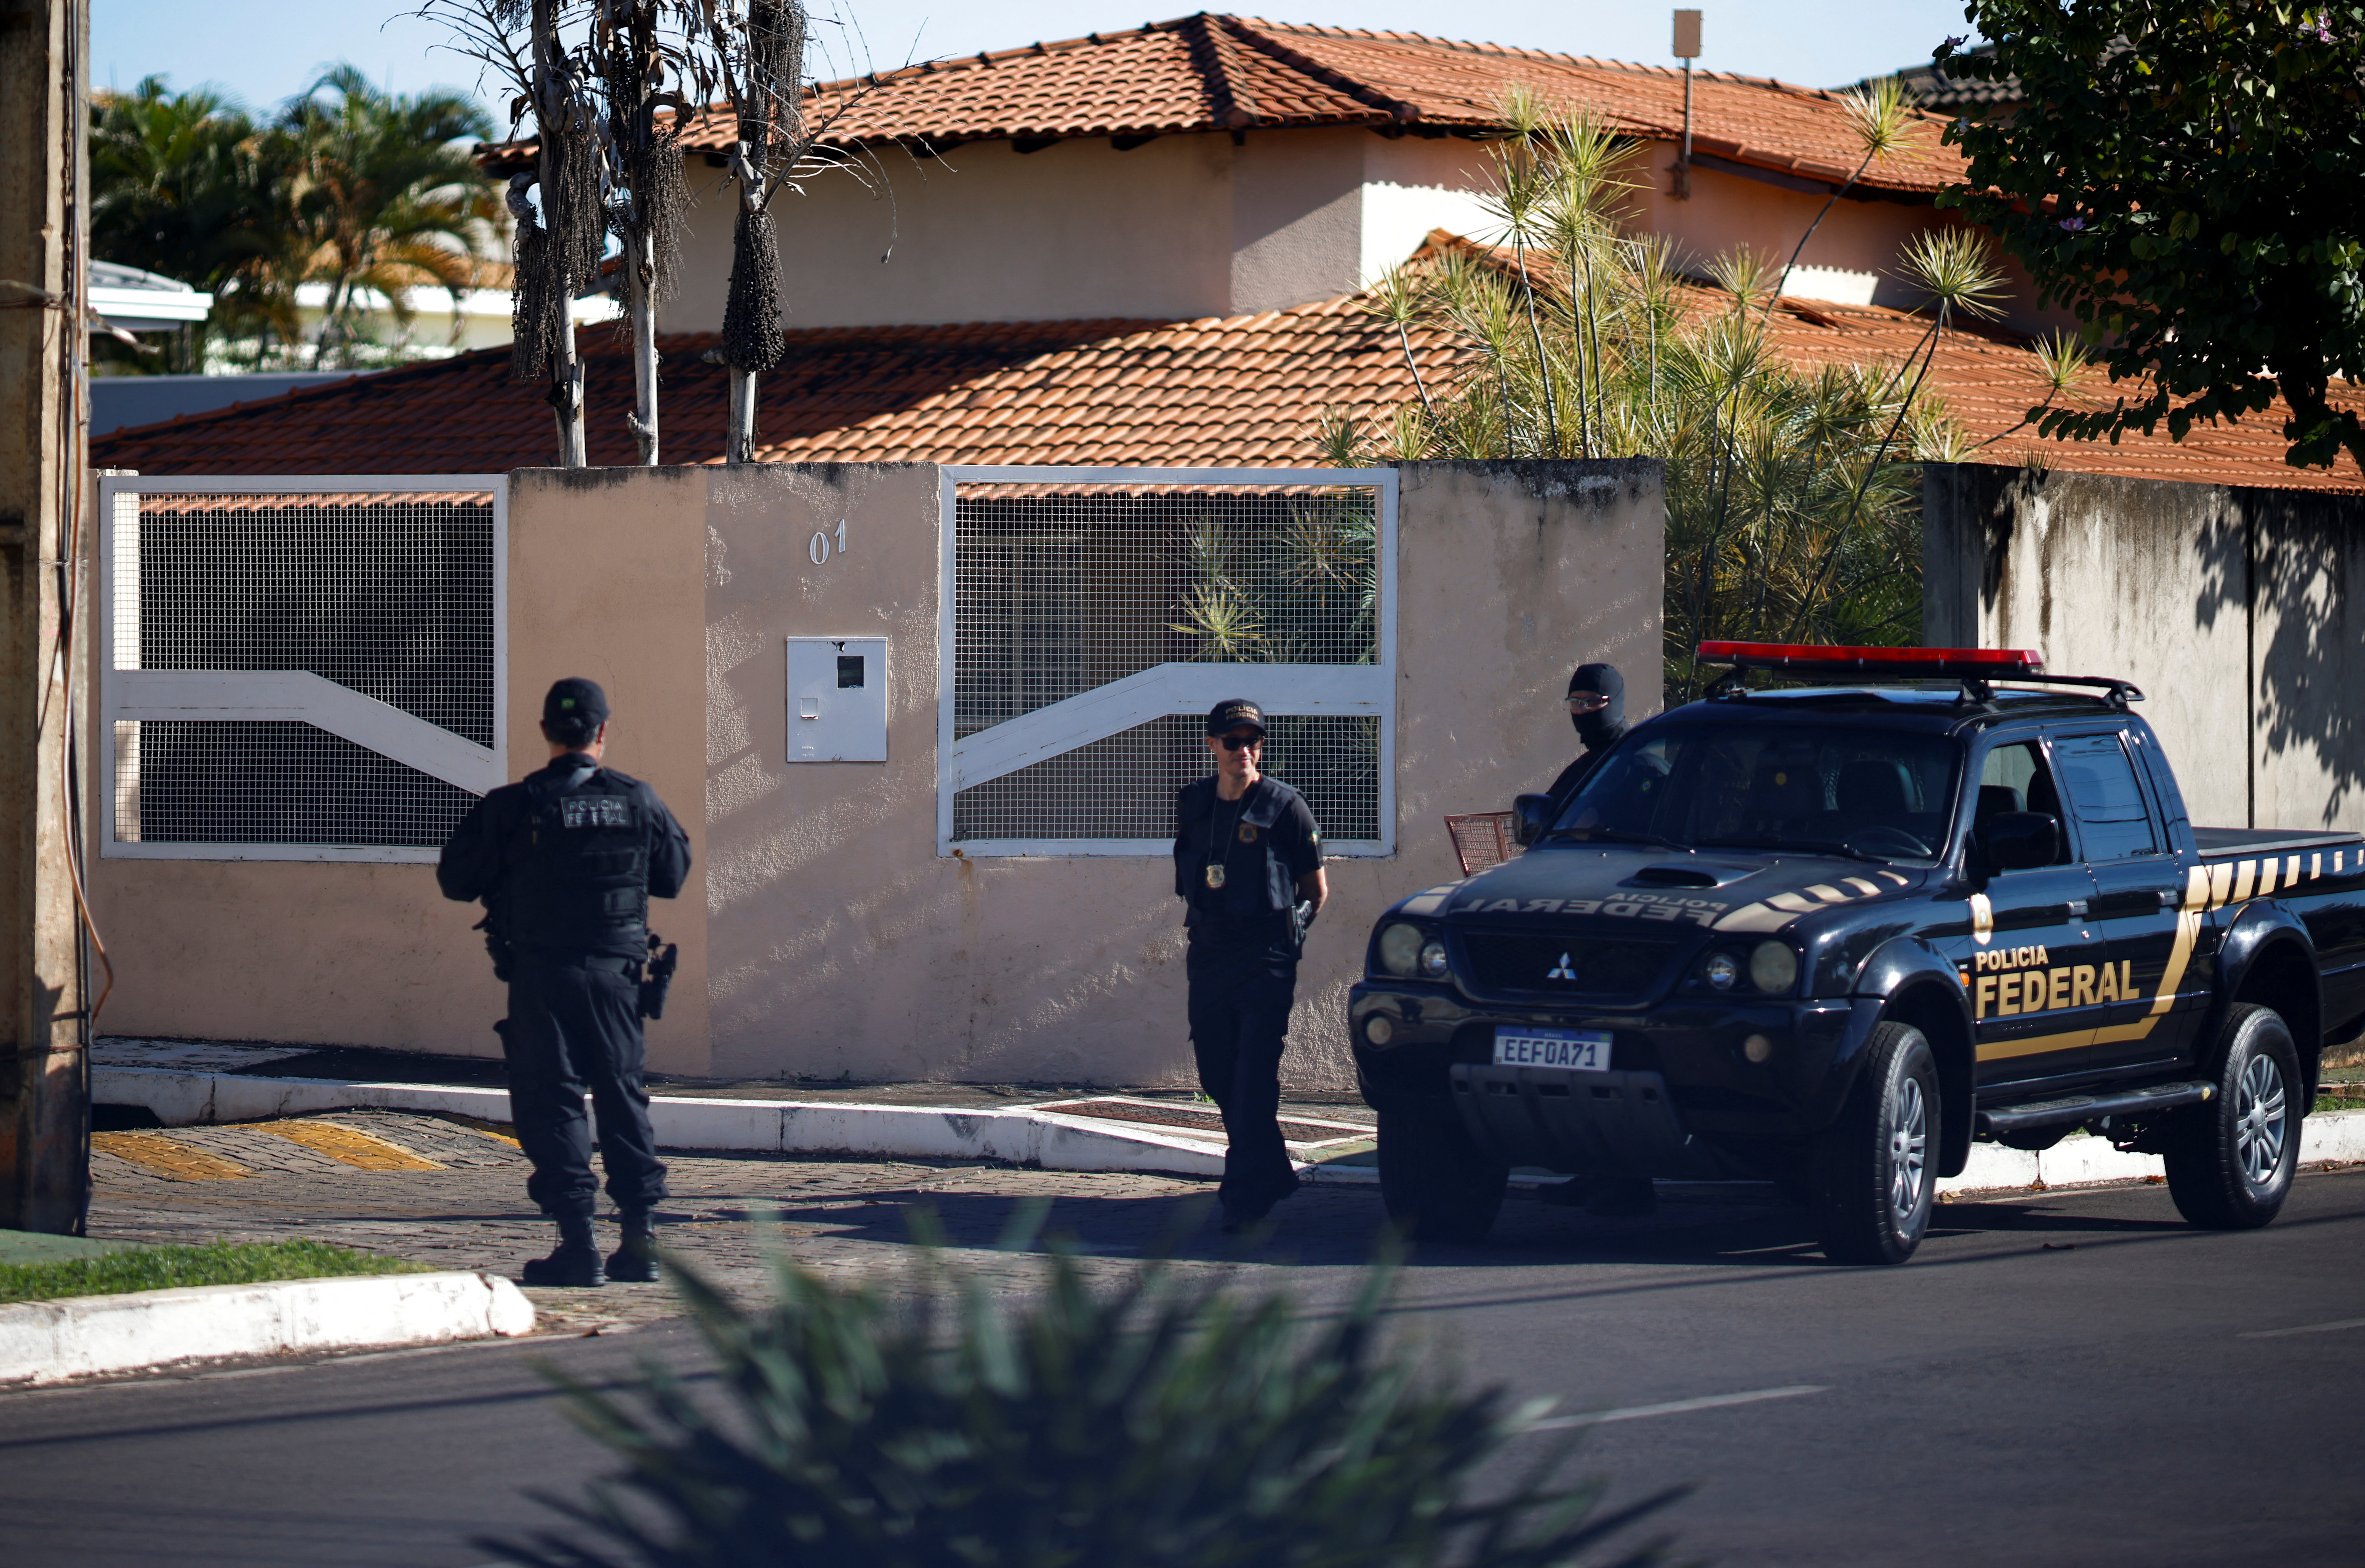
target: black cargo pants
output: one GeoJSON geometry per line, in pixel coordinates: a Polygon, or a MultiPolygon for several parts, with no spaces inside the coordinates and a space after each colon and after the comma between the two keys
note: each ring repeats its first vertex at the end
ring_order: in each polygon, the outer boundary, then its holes
{"type": "Polygon", "coordinates": [[[1275,930],[1239,935],[1205,926],[1192,927],[1186,962],[1189,1025],[1201,1085],[1222,1111],[1228,1146],[1218,1196],[1227,1211],[1260,1212],[1293,1193],[1299,1184],[1278,1125],[1278,1071],[1294,998],[1297,964],[1296,949],[1283,915],[1275,930]]]}
{"type": "Polygon", "coordinates": [[[587,1087],[598,1117],[599,1143],[610,1196],[620,1209],[651,1209],[665,1194],[665,1167],[656,1157],[644,1082],[644,1041],[639,1010],[636,969],[628,960],[606,956],[564,956],[518,951],[513,958],[504,1040],[513,1122],[522,1148],[533,1167],[527,1192],[543,1211],[555,1216],[592,1214],[599,1188],[590,1166],[593,1141],[584,1103],[587,1087]]]}

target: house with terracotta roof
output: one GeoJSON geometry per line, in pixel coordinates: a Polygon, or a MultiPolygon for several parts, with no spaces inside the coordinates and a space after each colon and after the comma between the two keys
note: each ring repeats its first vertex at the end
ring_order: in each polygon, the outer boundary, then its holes
{"type": "MultiPolygon", "coordinates": [[[[1351,294],[1284,309],[1192,320],[1094,319],[792,330],[786,362],[763,378],[759,457],[765,461],[1298,466],[1320,461],[1315,426],[1327,409],[1382,419],[1416,393],[1400,345],[1351,294]]],[[[503,349],[387,371],[94,440],[94,465],[154,475],[482,474],[549,463],[550,417],[538,387],[515,383],[503,349]]],[[[2351,471],[2288,468],[2275,410],[2235,425],[2197,425],[2181,443],[2132,436],[2119,444],[2038,442],[2023,416],[2046,395],[2044,375],[2027,340],[2006,329],[1960,324],[1939,344],[1925,384],[1990,462],[2203,483],[2335,491],[2363,489],[2351,471]]],[[[1797,364],[1901,363],[1924,338],[1927,320],[1900,309],[1785,297],[1771,319],[1777,350],[1797,364]]],[[[728,396],[722,368],[705,360],[717,333],[662,335],[666,455],[677,464],[721,461],[728,396]]],[[[584,334],[590,464],[631,465],[630,342],[600,330],[584,334]]],[[[1435,386],[1454,351],[1434,330],[1416,329],[1411,339],[1435,386]]],[[[2070,391],[2071,401],[2105,405],[2116,391],[2096,369],[2070,391]]],[[[1717,308],[1722,297],[1697,286],[1696,308],[1717,308]]],[[[1467,245],[1440,230],[1424,246],[1467,245]]]]}
{"type": "MultiPolygon", "coordinates": [[[[1296,465],[1317,460],[1316,420],[1327,408],[1382,418],[1414,393],[1398,345],[1360,307],[1363,283],[1430,247],[1485,240],[1490,223],[1476,194],[1507,95],[1517,86],[1595,116],[1634,141],[1631,222],[1704,257],[1736,242],[1786,257],[1836,189],[1847,185],[1791,274],[1777,323],[1779,347],[1798,363],[1901,361],[1926,330],[1889,273],[1905,239],[1948,218],[1933,198],[1961,167],[1932,117],[1903,148],[1863,168],[1845,103],[1830,92],[1709,72],[1695,78],[1689,199],[1671,194],[1683,119],[1681,77],[1670,70],[1499,46],[1204,15],[820,86],[811,107],[840,153],[876,158],[891,176],[881,196],[831,174],[780,200],[790,354],[762,380],[759,452],[767,460],[1296,465]]],[[[550,462],[549,415],[537,389],[510,381],[505,350],[488,350],[115,434],[93,443],[96,465],[157,474],[487,473],[550,462]]],[[[1990,459],[2102,473],[2281,487],[2356,489],[2353,474],[2286,468],[2277,415],[2112,445],[2036,442],[2023,418],[2046,391],[2022,319],[1950,332],[1927,382],[1990,459]]],[[[661,321],[663,453],[670,463],[720,461],[726,399],[723,372],[710,364],[729,269],[730,201],[720,185],[728,125],[709,115],[683,134],[697,188],[683,286],[661,321]]],[[[584,330],[591,463],[630,465],[628,349],[609,330],[584,330]]],[[[2118,392],[2096,373],[2071,396],[2107,403],[2118,392]]],[[[527,144],[487,150],[494,169],[523,165],[527,144]]]]}
{"type": "MultiPolygon", "coordinates": [[[[1933,198],[1961,169],[1938,117],[1919,117],[1904,145],[1857,172],[1863,159],[1846,104],[1832,92],[1722,73],[1698,73],[1692,86],[1689,196],[1673,194],[1687,111],[1680,71],[1491,44],[1203,14],[1132,29],[975,55],[816,86],[807,109],[826,148],[873,171],[869,180],[823,174],[778,204],[790,326],[816,328],[1117,318],[1181,319],[1255,315],[1352,293],[1409,255],[1435,228],[1485,241],[1494,227],[1481,202],[1487,139],[1501,135],[1514,91],[1587,116],[1632,142],[1631,226],[1671,237],[1698,264],[1736,244],[1787,260],[1836,189],[1846,192],[1802,252],[1786,292],[1843,304],[1914,304],[1890,273],[1900,244],[1918,231],[1954,221],[1933,198]]],[[[718,330],[728,277],[734,203],[724,168],[736,131],[727,115],[708,114],[682,131],[695,207],[681,290],[660,322],[667,330],[718,330]]],[[[530,166],[531,142],[488,150],[487,165],[506,174],[530,166]]],[[[2034,293],[2022,284],[2014,309],[2034,326],[2034,293]]]]}

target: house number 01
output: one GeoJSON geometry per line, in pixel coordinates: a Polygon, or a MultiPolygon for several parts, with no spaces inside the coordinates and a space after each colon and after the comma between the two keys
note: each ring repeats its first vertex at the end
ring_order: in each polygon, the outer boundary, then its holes
{"type": "Polygon", "coordinates": [[[816,566],[826,565],[834,551],[842,554],[846,549],[846,521],[842,518],[833,531],[816,531],[812,536],[809,545],[809,557],[816,566]]]}

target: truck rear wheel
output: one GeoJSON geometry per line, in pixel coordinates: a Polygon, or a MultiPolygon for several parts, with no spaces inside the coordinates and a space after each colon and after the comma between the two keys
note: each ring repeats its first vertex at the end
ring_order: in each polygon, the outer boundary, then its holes
{"type": "Polygon", "coordinates": [[[2163,1153],[2169,1192],[2180,1213],[2191,1224],[2204,1228],[2244,1229],[2264,1226],[2275,1218],[2289,1193],[2297,1164],[2300,1127],[2299,1107],[2292,1102],[2302,1081],[2292,1036],[2282,1018],[2270,1008],[2243,1002],[2231,1009],[2208,1067],[2216,1091],[2211,1101],[2178,1112],[2163,1153]]]}
{"type": "Polygon", "coordinates": [[[1910,1259],[1926,1232],[1934,1201],[1941,1093],[1934,1057],[1922,1033],[1907,1025],[1884,1021],[1871,1034],[1856,1080],[1839,1118],[1817,1141],[1815,1208],[1821,1248],[1833,1261],[1855,1264],[1896,1264],[1910,1259]]]}
{"type": "Polygon", "coordinates": [[[1490,1161],[1457,1119],[1403,1112],[1384,1112],[1379,1115],[1377,1157],[1383,1199],[1388,1215],[1416,1240],[1471,1243],[1484,1238],[1496,1218],[1508,1184],[1508,1168],[1490,1161]]]}

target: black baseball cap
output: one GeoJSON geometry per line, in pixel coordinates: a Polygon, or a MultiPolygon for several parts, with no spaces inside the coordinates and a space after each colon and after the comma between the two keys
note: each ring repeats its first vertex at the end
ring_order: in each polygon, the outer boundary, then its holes
{"type": "Polygon", "coordinates": [[[1208,713],[1206,733],[1209,737],[1219,736],[1243,725],[1253,726],[1261,735],[1265,733],[1264,716],[1260,707],[1249,700],[1236,699],[1219,702],[1208,713]]]}
{"type": "Polygon", "coordinates": [[[585,678],[566,678],[555,682],[546,695],[543,711],[543,725],[554,740],[566,741],[588,740],[611,714],[603,689],[596,683],[585,678]]]}

